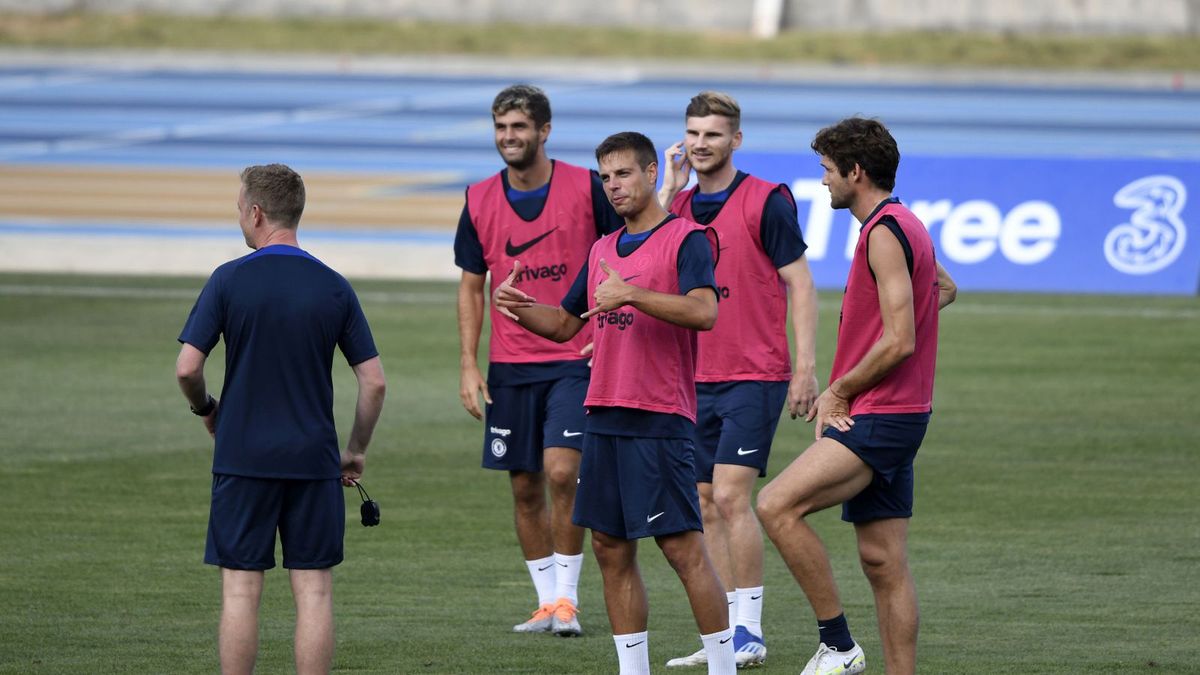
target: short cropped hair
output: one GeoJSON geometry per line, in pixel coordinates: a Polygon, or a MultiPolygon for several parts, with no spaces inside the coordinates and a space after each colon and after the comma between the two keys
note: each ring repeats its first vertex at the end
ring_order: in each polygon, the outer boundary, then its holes
{"type": "Polygon", "coordinates": [[[633,152],[637,164],[644,170],[651,164],[657,162],[657,153],[652,141],[641,133],[629,131],[612,134],[599,144],[594,152],[598,162],[604,158],[615,153],[629,151],[633,152]]]}
{"type": "Polygon", "coordinates": [[[246,167],[240,175],[247,203],[258,205],[268,220],[290,229],[297,228],[305,206],[306,194],[304,183],[300,175],[284,164],[271,164],[246,167]]]}
{"type": "Polygon", "coordinates": [[[857,164],[865,171],[874,185],[890,192],[894,188],[896,171],[901,158],[896,142],[886,127],[877,120],[852,116],[819,131],[810,145],[815,152],[830,159],[844,178],[857,164]]]}
{"type": "Polygon", "coordinates": [[[493,118],[514,110],[518,110],[531,118],[538,130],[551,122],[551,109],[549,99],[541,88],[528,84],[514,84],[499,92],[493,101],[492,108],[493,118]]]}
{"type": "Polygon", "coordinates": [[[685,118],[692,117],[706,117],[712,115],[722,116],[729,119],[734,133],[740,129],[740,108],[736,100],[731,96],[722,92],[707,90],[699,93],[690,100],[685,113],[685,118]]]}

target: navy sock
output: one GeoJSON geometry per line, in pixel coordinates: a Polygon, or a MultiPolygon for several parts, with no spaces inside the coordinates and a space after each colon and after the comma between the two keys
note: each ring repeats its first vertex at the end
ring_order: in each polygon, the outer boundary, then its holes
{"type": "Polygon", "coordinates": [[[840,652],[847,652],[854,648],[855,643],[851,636],[844,613],[828,620],[818,622],[820,642],[840,652]]]}

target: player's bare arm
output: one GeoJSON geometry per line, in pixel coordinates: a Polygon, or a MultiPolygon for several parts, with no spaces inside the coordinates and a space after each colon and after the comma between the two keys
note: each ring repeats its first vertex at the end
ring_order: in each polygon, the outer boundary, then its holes
{"type": "Polygon", "coordinates": [[[657,292],[626,283],[617,272],[609,267],[603,259],[598,264],[608,277],[597,286],[594,295],[596,305],[583,315],[584,319],[601,312],[611,311],[627,304],[651,316],[676,325],[697,330],[710,330],[715,323],[718,311],[716,296],[711,288],[701,288],[693,289],[684,295],[657,292]]]}
{"type": "Polygon", "coordinates": [[[458,324],[460,339],[460,399],[465,409],[478,420],[483,418],[483,410],[479,403],[480,393],[487,404],[492,402],[486,383],[478,366],[477,356],[483,320],[486,275],[472,273],[463,270],[458,290],[458,324]]]}
{"type": "Polygon", "coordinates": [[[540,304],[533,298],[517,287],[516,282],[522,269],[520,261],[514,261],[514,266],[508,277],[498,286],[493,294],[492,300],[498,311],[508,317],[518,322],[529,331],[553,341],[561,343],[570,340],[584,327],[587,315],[578,318],[566,311],[563,307],[540,304]]]}
{"type": "MultiPolygon", "coordinates": [[[[193,411],[203,411],[208,405],[209,397],[204,376],[204,367],[207,356],[193,345],[184,343],[177,359],[177,381],[190,406],[193,411]]],[[[210,412],[202,417],[203,423],[210,436],[215,436],[215,427],[216,415],[219,402],[213,397],[213,406],[210,412]]]]}
{"type": "Polygon", "coordinates": [[[664,209],[668,209],[675,196],[686,186],[689,178],[691,167],[684,148],[684,142],[680,141],[667,148],[664,152],[663,175],[662,187],[658,193],[658,199],[664,209]]]}
{"type": "Polygon", "coordinates": [[[955,283],[948,273],[940,263],[935,263],[937,272],[937,282],[939,290],[938,310],[943,309],[955,300],[957,295],[957,287],[955,283]]]}
{"type": "Polygon", "coordinates": [[[787,409],[792,420],[806,415],[814,404],[820,390],[815,370],[816,331],[818,320],[818,306],[816,290],[806,256],[801,257],[777,270],[785,285],[790,305],[789,314],[795,342],[793,356],[793,372],[787,395],[787,409]]]}
{"type": "Polygon", "coordinates": [[[350,487],[356,479],[361,478],[365,467],[365,455],[382,410],[386,393],[386,381],[380,357],[376,356],[352,367],[358,384],[358,392],[354,419],[349,437],[340,459],[342,484],[350,487]]]}
{"type": "Polygon", "coordinates": [[[911,281],[900,242],[887,227],[874,227],[869,234],[868,260],[876,279],[883,328],[881,336],[862,359],[848,372],[830,385],[818,398],[815,415],[817,439],[827,424],[844,431],[854,424],[847,415],[835,414],[857,394],[876,384],[914,352],[916,340],[914,309],[911,281]]]}

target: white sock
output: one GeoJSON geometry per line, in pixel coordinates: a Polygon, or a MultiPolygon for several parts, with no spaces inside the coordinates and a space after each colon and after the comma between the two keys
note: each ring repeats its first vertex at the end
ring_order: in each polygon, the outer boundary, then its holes
{"type": "Polygon", "coordinates": [[[739,599],[737,591],[730,591],[726,592],[728,615],[728,625],[732,628],[736,627],[739,614],[738,615],[739,599]]]}
{"type": "Polygon", "coordinates": [[[737,620],[735,624],[731,622],[730,626],[743,625],[752,633],[761,638],[763,634],[761,624],[763,597],[763,586],[751,588],[739,588],[735,590],[738,597],[737,604],[737,620]]]}
{"type": "Polygon", "coordinates": [[[583,553],[575,555],[569,555],[554,553],[556,576],[556,583],[555,598],[568,598],[573,604],[578,605],[577,589],[583,560],[583,553]]]}
{"type": "Polygon", "coordinates": [[[736,671],[736,662],[733,643],[734,628],[729,628],[723,631],[706,635],[701,635],[701,640],[706,651],[709,675],[733,675],[736,671]]]}
{"type": "Polygon", "coordinates": [[[648,631],[643,632],[612,636],[618,654],[620,675],[650,675],[650,668],[648,650],[648,631]]]}
{"type": "Polygon", "coordinates": [[[557,600],[554,595],[556,579],[555,560],[552,555],[538,560],[527,560],[526,563],[537,593],[539,605],[552,604],[557,600]]]}

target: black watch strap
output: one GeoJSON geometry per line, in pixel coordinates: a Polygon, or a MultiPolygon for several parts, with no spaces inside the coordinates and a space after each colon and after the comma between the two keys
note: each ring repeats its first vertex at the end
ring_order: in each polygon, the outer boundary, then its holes
{"type": "Polygon", "coordinates": [[[216,407],[217,403],[215,398],[209,394],[204,405],[199,408],[194,407],[190,407],[191,412],[197,416],[206,417],[211,414],[216,407]]]}

